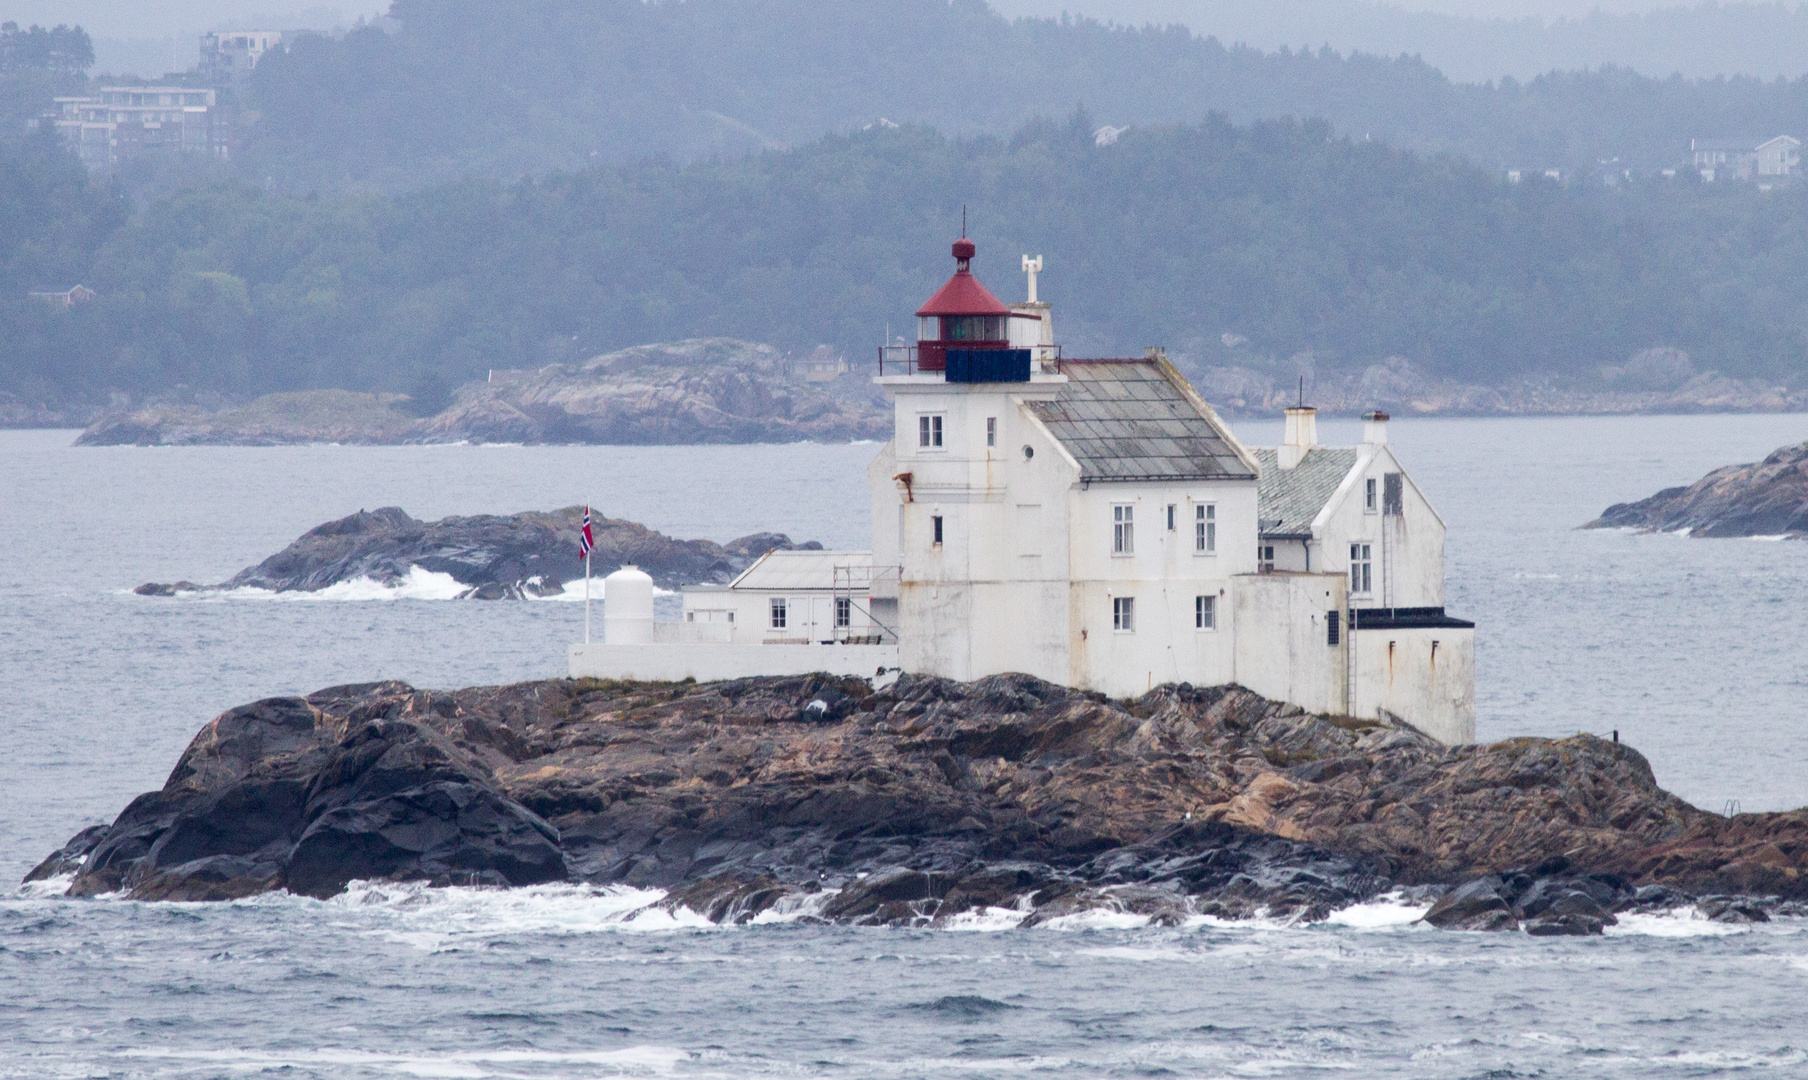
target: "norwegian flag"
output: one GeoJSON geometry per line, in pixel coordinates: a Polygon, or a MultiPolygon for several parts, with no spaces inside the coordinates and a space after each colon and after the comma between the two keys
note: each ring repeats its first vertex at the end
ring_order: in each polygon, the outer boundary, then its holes
{"type": "Polygon", "coordinates": [[[591,508],[587,505],[585,509],[580,536],[580,558],[587,560],[591,551],[594,547],[594,541],[591,524],[591,508]]]}

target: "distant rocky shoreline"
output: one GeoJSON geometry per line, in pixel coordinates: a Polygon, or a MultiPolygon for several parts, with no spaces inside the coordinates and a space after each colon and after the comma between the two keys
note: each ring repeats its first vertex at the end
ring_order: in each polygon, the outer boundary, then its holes
{"type": "MultiPolygon", "coordinates": [[[[315,591],[362,578],[392,587],[407,579],[414,568],[448,575],[466,588],[461,598],[498,599],[556,595],[585,575],[578,542],[585,508],[574,505],[557,511],[453,517],[422,523],[397,506],[359,512],[313,528],[280,552],[218,584],[146,583],[133,590],[143,596],[170,596],[186,592],[255,588],[278,592],[315,591]]],[[[630,562],[641,567],[663,588],[675,589],[684,584],[727,583],[768,550],[821,549],[819,542],[793,543],[785,534],[757,533],[721,545],[707,540],[678,540],[633,522],[594,515],[592,529],[596,544],[591,556],[592,576],[601,577],[630,562]]]]}
{"type": "MultiPolygon", "coordinates": [[[[882,395],[870,384],[871,364],[848,364],[825,350],[794,361],[770,346],[714,337],[635,347],[577,364],[492,373],[488,380],[457,387],[444,407],[402,395],[328,389],[274,393],[247,402],[125,401],[99,411],[51,409],[0,391],[0,427],[83,426],[77,445],[391,445],[467,443],[642,445],[875,440],[890,438],[891,413],[882,395]]],[[[1647,349],[1622,366],[1601,368],[1598,379],[1557,380],[1529,378],[1494,387],[1434,377],[1403,357],[1392,357],[1354,372],[1319,371],[1308,353],[1279,366],[1200,363],[1175,356],[1197,389],[1224,415],[1238,419],[1273,417],[1304,393],[1324,416],[1356,416],[1376,408],[1400,415],[1453,417],[1808,412],[1808,390],[1695,370],[1687,355],[1676,349],[1647,349]]]]}
{"type": "Polygon", "coordinates": [[[1165,686],[1121,704],[1019,675],[965,683],[907,675],[877,693],[862,680],[780,676],[701,685],[555,680],[439,693],[392,682],[330,688],[302,698],[272,698],[227,711],[201,729],[161,789],[135,798],[112,824],[85,829],[33,871],[28,881],[70,875],[69,895],[215,901],[280,889],[325,898],[361,878],[500,887],[571,881],[668,889],[659,906],[692,909],[719,923],[744,923],[766,912],[859,925],[938,926],[975,914],[1029,925],[1087,911],[1125,912],[1170,925],[1199,915],[1313,920],[1393,892],[1435,903],[1426,921],[1445,928],[1596,934],[1622,914],[1694,903],[1705,916],[1732,923],[1808,913],[1808,813],[1710,815],[1661,790],[1636,750],[1591,736],[1444,748],[1408,730],[1303,713],[1234,687],[1165,686]]]}
{"type": "Polygon", "coordinates": [[[290,445],[324,443],[371,445],[480,443],[652,445],[819,441],[834,442],[889,438],[892,414],[865,379],[835,376],[815,381],[811,369],[789,362],[773,347],[725,339],[702,339],[634,348],[596,357],[582,364],[493,373],[489,380],[458,387],[445,407],[428,416],[406,395],[323,390],[271,394],[242,405],[213,409],[189,405],[161,405],[113,410],[91,422],[76,445],[290,445]]]}
{"type": "Polygon", "coordinates": [[[1761,537],[1808,538],[1808,443],[1777,449],[1761,462],[1721,467],[1689,486],[1664,489],[1641,501],[1612,505],[1584,528],[1629,528],[1654,532],[1688,531],[1689,536],[1702,538],[1761,537]]]}

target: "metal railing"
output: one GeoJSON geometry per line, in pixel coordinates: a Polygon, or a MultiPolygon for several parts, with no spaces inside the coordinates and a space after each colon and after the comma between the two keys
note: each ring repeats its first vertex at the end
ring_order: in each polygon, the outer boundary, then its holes
{"type": "MultiPolygon", "coordinates": [[[[878,372],[879,376],[894,375],[911,375],[933,371],[939,373],[944,369],[939,366],[927,368],[919,366],[919,353],[917,345],[883,345],[878,347],[878,372]]],[[[1062,360],[1062,345],[1047,346],[1030,346],[1032,360],[1040,365],[1040,371],[1044,373],[1060,373],[1062,360]]]]}

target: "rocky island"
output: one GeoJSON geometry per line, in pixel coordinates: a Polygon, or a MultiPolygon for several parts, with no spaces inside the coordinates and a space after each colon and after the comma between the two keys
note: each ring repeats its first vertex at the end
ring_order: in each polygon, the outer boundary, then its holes
{"type": "Polygon", "coordinates": [[[1597,934],[1621,912],[1696,902],[1715,919],[1759,921],[1808,899],[1808,813],[1713,816],[1659,789],[1644,758],[1629,747],[1588,735],[1444,748],[1413,732],[1353,719],[1310,715],[1233,687],[1166,686],[1121,703],[1017,675],[965,683],[907,674],[885,689],[818,676],[758,678],[704,685],[556,680],[443,692],[386,683],[338,687],[236,707],[203,726],[161,789],[135,798],[112,824],[84,829],[27,879],[70,876],[70,896],[117,894],[144,900],[221,900],[281,889],[325,898],[361,878],[507,887],[566,880],[668,889],[660,905],[690,908],[720,922],[746,922],[768,911],[856,924],[943,925],[978,911],[1029,925],[1093,909],[1136,913],[1167,924],[1197,915],[1316,919],[1398,888],[1437,902],[1426,919],[1441,927],[1597,934]]]}
{"type": "Polygon", "coordinates": [[[589,444],[642,445],[783,442],[842,442],[890,437],[891,410],[862,377],[838,374],[830,359],[810,355],[794,362],[769,345],[713,338],[640,346],[591,358],[579,364],[555,364],[539,369],[492,372],[487,380],[459,386],[443,403],[401,395],[318,389],[272,394],[218,410],[192,405],[153,405],[111,411],[95,420],[77,440],[77,445],[284,445],[322,443],[382,445],[460,443],[589,444]]]}
{"type": "Polygon", "coordinates": [[[1631,528],[1647,531],[1688,531],[1689,536],[1709,538],[1767,536],[1808,537],[1808,443],[1780,448],[1758,463],[1728,466],[1714,470],[1690,486],[1664,489],[1641,501],[1613,505],[1584,528],[1631,528]]]}
{"type": "MultiPolygon", "coordinates": [[[[397,506],[363,511],[315,527],[280,552],[218,584],[146,583],[134,590],[141,595],[168,596],[183,592],[251,587],[278,591],[315,591],[363,577],[389,586],[405,580],[414,568],[447,574],[466,587],[464,598],[497,599],[562,593],[566,583],[584,577],[584,565],[577,555],[584,507],[572,506],[557,511],[450,517],[430,522],[417,521],[397,506]]],[[[592,574],[601,577],[630,562],[647,572],[662,588],[675,589],[683,584],[727,582],[768,550],[821,549],[819,542],[794,543],[784,534],[756,533],[723,545],[706,540],[678,540],[631,521],[593,516],[592,574]]]]}

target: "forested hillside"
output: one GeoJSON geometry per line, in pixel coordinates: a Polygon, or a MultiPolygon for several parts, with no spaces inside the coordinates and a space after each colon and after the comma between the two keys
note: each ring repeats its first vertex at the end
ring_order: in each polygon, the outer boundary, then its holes
{"type": "Polygon", "coordinates": [[[485,369],[545,365],[649,341],[722,334],[799,350],[828,342],[865,364],[889,323],[895,333],[950,270],[947,248],[968,205],[981,277],[1003,296],[1020,295],[1019,253],[1043,253],[1060,336],[1078,353],[1131,353],[1161,343],[1182,363],[1273,366],[1306,349],[1324,369],[1353,369],[1396,354],[1433,373],[1483,383],[1537,372],[1584,379],[1648,346],[1681,346],[1703,367],[1786,378],[1808,369],[1808,198],[1803,191],[1655,182],[1612,190],[1504,183],[1487,171],[1333,136],[1324,123],[1198,124],[1134,129],[1112,146],[1095,146],[1090,116],[1021,127],[1011,138],[951,139],[923,128],[877,129],[734,160],[611,166],[506,184],[474,180],[399,195],[340,199],[284,195],[233,184],[183,191],[121,224],[116,201],[55,155],[37,151],[8,165],[9,197],[38,231],[6,267],[3,316],[15,331],[0,358],[0,390],[88,399],[112,389],[151,393],[177,386],[235,394],[310,387],[402,390],[481,377],[485,369]],[[27,285],[74,279],[99,289],[100,298],[62,313],[21,297],[27,285]]]}
{"type": "Polygon", "coordinates": [[[954,135],[1003,132],[1084,103],[1102,125],[1192,123],[1217,110],[1236,120],[1326,117],[1338,133],[1424,151],[1461,153],[1485,168],[1659,168],[1685,159],[1689,138],[1808,132],[1808,81],[1652,79],[1617,69],[1551,75],[1523,83],[1458,84],[1419,59],[1229,48],[1179,27],[1124,29],[1085,20],[1007,20],[977,0],[395,0],[396,33],[369,27],[340,39],[304,38],[260,64],[248,98],[260,117],[243,157],[247,176],[300,192],[363,185],[390,190],[476,174],[499,178],[668,154],[680,160],[802,143],[876,122],[920,123],[954,135]]]}

